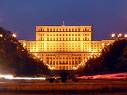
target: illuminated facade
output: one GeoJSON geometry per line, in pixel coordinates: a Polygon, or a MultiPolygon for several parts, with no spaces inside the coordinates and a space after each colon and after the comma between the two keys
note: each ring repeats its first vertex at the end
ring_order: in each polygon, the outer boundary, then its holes
{"type": "Polygon", "coordinates": [[[35,41],[21,40],[20,41],[27,50],[28,50],[38,58],[48,65],[50,69],[57,70],[73,70],[78,68],[78,66],[85,64],[85,63],[89,58],[96,57],[100,55],[101,49],[103,49],[105,45],[108,45],[114,41],[115,40],[107,40],[93,41],[92,38],[92,32],[93,34],[92,26],[66,26],[62,25],[64,26],[36,26],[36,39],[35,41]]]}

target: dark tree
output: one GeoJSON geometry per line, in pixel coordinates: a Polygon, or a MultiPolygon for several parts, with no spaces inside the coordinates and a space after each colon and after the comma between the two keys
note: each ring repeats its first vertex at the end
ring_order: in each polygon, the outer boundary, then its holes
{"type": "Polygon", "coordinates": [[[24,48],[20,42],[18,42],[18,40],[14,37],[12,36],[12,32],[6,30],[2,28],[0,28],[0,35],[3,35],[0,38],[0,67],[4,67],[8,69],[5,70],[12,71],[9,69],[12,69],[13,73],[17,75],[26,76],[24,75],[31,76],[43,74],[48,74],[49,72],[49,70],[47,66],[42,63],[44,62],[37,60],[39,59],[34,59],[32,54],[31,54],[25,49],[24,48]]]}
{"type": "Polygon", "coordinates": [[[88,60],[88,61],[85,66],[78,69],[77,72],[79,74],[83,74],[87,75],[92,74],[99,74],[110,73],[119,72],[123,72],[127,71],[127,40],[125,39],[120,39],[116,41],[112,44],[111,44],[103,49],[100,57],[93,59],[88,60]]]}
{"type": "Polygon", "coordinates": [[[68,72],[63,70],[63,71],[60,72],[61,81],[64,82],[66,82],[68,78],[68,72]]]}

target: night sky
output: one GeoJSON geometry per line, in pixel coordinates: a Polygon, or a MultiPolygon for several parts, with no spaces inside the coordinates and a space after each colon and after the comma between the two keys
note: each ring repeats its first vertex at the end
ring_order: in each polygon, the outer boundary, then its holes
{"type": "Polygon", "coordinates": [[[127,33],[127,0],[0,0],[0,26],[3,27],[8,30],[13,31],[17,33],[18,39],[35,39],[35,34],[34,30],[36,25],[42,25],[46,24],[51,25],[51,24],[56,25],[61,25],[63,20],[65,21],[65,25],[82,25],[80,24],[93,25],[94,27],[94,39],[108,39],[110,38],[110,34],[114,32],[120,32],[127,33]]]}

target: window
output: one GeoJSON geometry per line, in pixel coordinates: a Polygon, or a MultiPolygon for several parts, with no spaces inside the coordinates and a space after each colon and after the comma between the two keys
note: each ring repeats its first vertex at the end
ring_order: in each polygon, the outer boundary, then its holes
{"type": "Polygon", "coordinates": [[[72,65],[74,65],[74,61],[72,61],[72,65]]]}
{"type": "Polygon", "coordinates": [[[52,29],[49,30],[52,31],[52,29]]]}
{"type": "Polygon", "coordinates": [[[50,61],[51,66],[52,65],[52,61],[50,61]]]}
{"type": "Polygon", "coordinates": [[[55,65],[55,61],[53,61],[53,65],[55,65]]]}

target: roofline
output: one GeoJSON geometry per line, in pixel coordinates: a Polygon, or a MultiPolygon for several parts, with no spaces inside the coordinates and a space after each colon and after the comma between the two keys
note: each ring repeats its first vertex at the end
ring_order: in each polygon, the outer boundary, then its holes
{"type": "Polygon", "coordinates": [[[49,25],[43,24],[45,25],[35,25],[38,26],[94,26],[92,24],[90,25],[49,25]]]}

